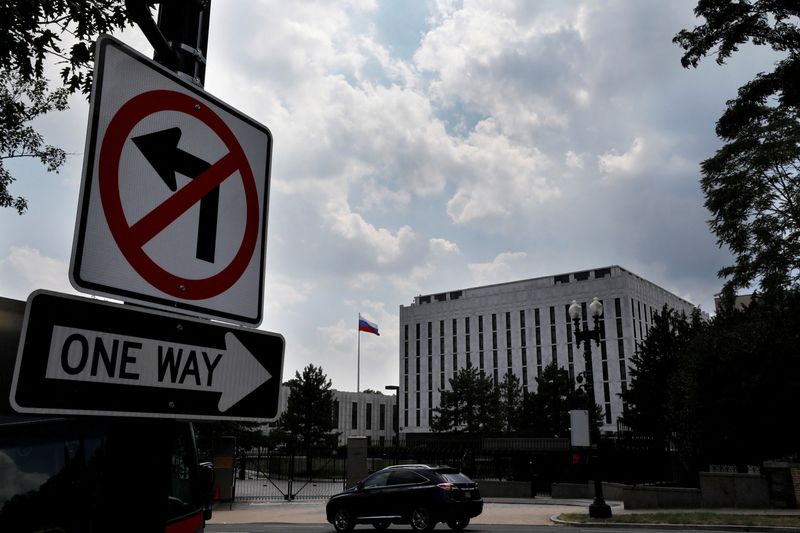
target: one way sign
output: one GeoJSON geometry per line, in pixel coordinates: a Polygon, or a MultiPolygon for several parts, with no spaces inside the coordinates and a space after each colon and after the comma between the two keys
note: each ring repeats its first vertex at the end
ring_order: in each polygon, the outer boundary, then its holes
{"type": "Polygon", "coordinates": [[[72,414],[100,414],[197,419],[224,419],[267,421],[277,416],[278,396],[282,373],[284,342],[280,335],[249,329],[221,325],[159,312],[134,310],[129,307],[37,290],[29,299],[12,385],[11,403],[17,411],[25,413],[72,414]]]}

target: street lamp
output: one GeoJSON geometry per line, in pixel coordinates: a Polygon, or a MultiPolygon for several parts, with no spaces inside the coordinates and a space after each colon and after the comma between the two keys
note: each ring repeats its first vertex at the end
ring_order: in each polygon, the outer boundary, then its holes
{"type": "Polygon", "coordinates": [[[589,509],[589,515],[593,518],[610,518],[612,514],[610,506],[604,501],[601,475],[599,467],[599,442],[592,443],[592,436],[593,432],[591,427],[595,406],[595,398],[592,368],[591,341],[594,340],[597,346],[600,346],[601,332],[599,325],[599,320],[603,313],[603,304],[595,296],[589,306],[589,311],[593,319],[594,326],[591,330],[587,328],[581,331],[580,324],[580,319],[582,315],[582,307],[574,299],[569,308],[569,315],[573,321],[573,330],[577,346],[583,341],[584,349],[584,358],[585,366],[584,377],[586,381],[584,388],[587,399],[588,418],[590,426],[590,446],[594,453],[591,459],[595,489],[595,498],[589,509]]]}
{"type": "Polygon", "coordinates": [[[399,438],[399,386],[395,385],[387,385],[384,389],[395,391],[395,395],[396,399],[395,404],[395,410],[393,414],[395,434],[395,464],[399,464],[399,445],[400,447],[399,438]]]}

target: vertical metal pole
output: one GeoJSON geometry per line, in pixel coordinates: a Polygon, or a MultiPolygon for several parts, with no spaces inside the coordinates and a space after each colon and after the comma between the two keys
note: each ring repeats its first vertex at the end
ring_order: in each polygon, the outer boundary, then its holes
{"type": "MultiPolygon", "coordinates": [[[[165,2],[160,6],[158,18],[158,26],[164,37],[178,56],[177,72],[180,77],[201,87],[204,85],[205,75],[211,0],[184,0],[180,1],[165,2]]],[[[158,53],[153,59],[161,63],[158,53]]]]}
{"type": "Polygon", "coordinates": [[[589,508],[589,515],[593,518],[610,518],[612,514],[610,507],[604,499],[602,482],[599,461],[599,436],[594,436],[593,418],[595,411],[595,394],[593,376],[593,369],[591,349],[591,341],[595,339],[598,343],[600,339],[599,319],[594,317],[594,330],[590,330],[585,326],[581,331],[578,318],[574,319],[574,331],[576,342],[584,342],[584,357],[585,367],[584,376],[586,380],[586,389],[591,456],[590,463],[594,479],[595,497],[589,508]]]}
{"type": "Polygon", "coordinates": [[[361,333],[360,326],[360,314],[359,316],[359,328],[357,332],[358,336],[358,343],[357,366],[357,393],[360,392],[360,331],[361,333]]]}
{"type": "Polygon", "coordinates": [[[400,448],[399,435],[399,386],[396,392],[395,411],[393,415],[395,427],[395,464],[399,464],[399,452],[400,448]]]}

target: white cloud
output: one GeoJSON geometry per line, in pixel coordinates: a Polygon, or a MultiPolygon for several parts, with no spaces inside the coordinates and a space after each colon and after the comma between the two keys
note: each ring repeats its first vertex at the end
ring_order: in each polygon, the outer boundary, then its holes
{"type": "Polygon", "coordinates": [[[473,277],[475,285],[479,285],[499,283],[515,280],[525,277],[526,273],[530,271],[530,262],[526,253],[522,252],[504,252],[495,257],[493,261],[489,263],[479,263],[469,264],[468,267],[473,277]]]}
{"type": "Polygon", "coordinates": [[[514,144],[512,140],[500,133],[492,119],[481,122],[465,144],[461,148],[462,161],[465,172],[456,191],[447,204],[448,214],[455,223],[462,224],[489,217],[512,217],[544,202],[558,198],[560,190],[548,173],[553,169],[548,157],[537,149],[514,144]]]}
{"type": "Polygon", "coordinates": [[[646,167],[648,162],[645,150],[645,141],[639,137],[635,137],[630,148],[624,153],[619,155],[613,150],[598,156],[598,167],[600,171],[608,175],[612,179],[616,177],[627,177],[640,174],[646,167]]]}
{"type": "Polygon", "coordinates": [[[40,250],[27,246],[11,246],[7,257],[1,262],[3,269],[9,271],[9,279],[15,278],[21,280],[25,286],[4,287],[2,294],[25,299],[29,293],[38,289],[45,289],[75,294],[75,290],[70,286],[67,275],[68,265],[63,261],[43,255],[40,250]]]}
{"type": "Polygon", "coordinates": [[[566,166],[571,168],[580,169],[584,168],[584,155],[577,154],[570,150],[565,155],[565,162],[566,166]]]}

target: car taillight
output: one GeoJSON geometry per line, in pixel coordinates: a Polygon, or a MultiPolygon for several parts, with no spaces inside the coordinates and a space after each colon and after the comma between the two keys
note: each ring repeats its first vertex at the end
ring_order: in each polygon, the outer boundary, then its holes
{"type": "Polygon", "coordinates": [[[454,484],[449,482],[444,482],[446,483],[441,483],[437,485],[441,489],[449,491],[454,489],[455,485],[454,484]]]}

